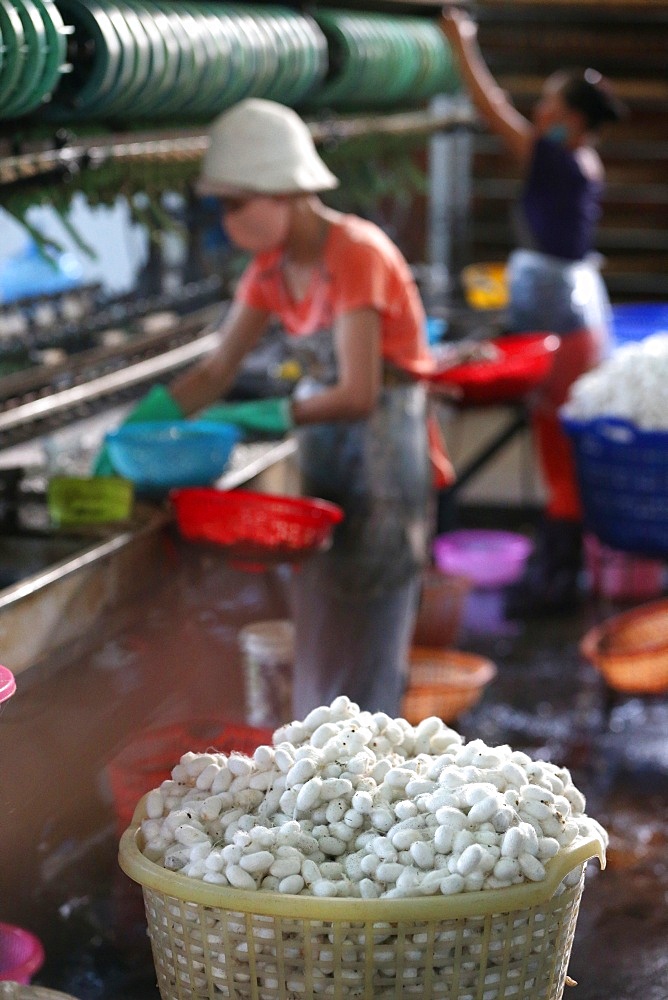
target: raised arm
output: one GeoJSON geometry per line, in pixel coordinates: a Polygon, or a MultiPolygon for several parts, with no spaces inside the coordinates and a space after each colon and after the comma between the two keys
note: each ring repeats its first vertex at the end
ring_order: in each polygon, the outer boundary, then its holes
{"type": "Polygon", "coordinates": [[[258,343],[268,324],[268,314],[238,302],[233,302],[225,317],[220,332],[220,345],[214,350],[172,381],[169,387],[170,394],[188,416],[218,401],[230,388],[243,358],[258,343]]]}
{"type": "Polygon", "coordinates": [[[477,26],[467,14],[455,8],[445,8],[441,16],[440,26],[451,47],[456,58],[462,79],[476,108],[490,130],[500,137],[516,160],[523,165],[529,160],[534,139],[533,125],[516,109],[490,72],[481,54],[477,39],[477,26]]]}

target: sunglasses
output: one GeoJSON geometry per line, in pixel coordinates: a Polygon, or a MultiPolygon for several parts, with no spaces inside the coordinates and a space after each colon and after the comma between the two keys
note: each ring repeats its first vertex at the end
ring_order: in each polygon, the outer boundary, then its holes
{"type": "Polygon", "coordinates": [[[221,213],[226,215],[232,213],[237,212],[244,208],[255,196],[252,195],[244,197],[219,197],[217,200],[219,209],[221,213]]]}

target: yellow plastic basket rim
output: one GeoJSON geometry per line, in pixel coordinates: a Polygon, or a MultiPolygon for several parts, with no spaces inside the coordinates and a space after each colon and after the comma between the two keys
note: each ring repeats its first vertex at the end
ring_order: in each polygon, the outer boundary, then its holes
{"type": "Polygon", "coordinates": [[[136,808],[132,824],[121,837],[118,858],[121,869],[133,880],[141,885],[182,901],[230,911],[313,920],[323,922],[431,921],[518,911],[547,902],[553,895],[563,878],[576,867],[595,857],[604,869],[606,863],[605,846],[598,836],[580,837],[545,864],[547,875],[542,882],[530,882],[504,889],[492,889],[446,896],[413,897],[402,899],[317,898],[311,896],[244,890],[218,886],[167,870],[144,856],[139,847],[140,823],[144,816],[144,796],[136,808]]]}

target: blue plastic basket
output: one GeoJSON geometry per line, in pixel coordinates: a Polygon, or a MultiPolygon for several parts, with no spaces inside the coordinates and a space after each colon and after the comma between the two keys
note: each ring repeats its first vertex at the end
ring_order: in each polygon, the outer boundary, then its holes
{"type": "Polygon", "coordinates": [[[637,342],[654,333],[661,331],[668,331],[668,302],[649,302],[647,303],[634,303],[614,305],[612,309],[612,322],[615,341],[619,345],[629,342],[637,342]]]}
{"type": "Polygon", "coordinates": [[[572,440],[582,503],[584,523],[600,540],[614,549],[661,558],[668,557],[668,432],[642,430],[626,420],[605,417],[587,421],[578,421],[562,416],[562,424],[572,440]]]}
{"type": "Polygon", "coordinates": [[[233,425],[202,421],[184,420],[129,423],[107,434],[106,443],[113,466],[121,476],[132,481],[139,492],[159,492],[182,486],[205,486],[214,482],[225,470],[233,448],[241,436],[240,430],[233,425]]]}

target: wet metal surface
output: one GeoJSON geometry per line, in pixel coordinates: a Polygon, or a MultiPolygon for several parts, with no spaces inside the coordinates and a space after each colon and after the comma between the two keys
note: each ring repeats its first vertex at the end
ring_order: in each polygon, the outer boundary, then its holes
{"type": "MultiPolygon", "coordinates": [[[[74,647],[20,674],[17,693],[0,710],[0,814],[2,818],[0,920],[29,928],[42,938],[48,959],[34,981],[85,1000],[158,1000],[139,889],[122,874],[116,863],[120,804],[110,779],[110,763],[147,729],[190,718],[243,721],[243,683],[237,629],[251,621],[285,614],[284,578],[235,571],[214,553],[170,541],[164,575],[138,599],[100,620],[95,644],[80,656],[74,647]]],[[[575,1000],[668,1000],[668,699],[613,696],[577,649],[587,628],[620,608],[591,598],[576,615],[515,624],[504,620],[498,593],[471,593],[458,647],[492,657],[500,670],[480,704],[457,724],[467,738],[481,737],[488,743],[504,743],[568,767],[587,798],[587,810],[608,828],[611,838],[607,871],[591,862],[568,972],[580,985],[565,992],[575,1000]]]]}

